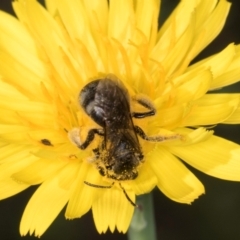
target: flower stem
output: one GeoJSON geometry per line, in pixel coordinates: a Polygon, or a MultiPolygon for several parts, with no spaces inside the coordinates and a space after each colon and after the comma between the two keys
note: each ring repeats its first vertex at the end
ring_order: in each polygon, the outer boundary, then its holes
{"type": "Polygon", "coordinates": [[[128,239],[131,240],[156,240],[156,229],[155,225],[154,212],[152,195],[151,193],[149,194],[142,195],[137,197],[137,201],[136,202],[139,207],[135,209],[131,224],[130,225],[128,232],[128,239]]]}

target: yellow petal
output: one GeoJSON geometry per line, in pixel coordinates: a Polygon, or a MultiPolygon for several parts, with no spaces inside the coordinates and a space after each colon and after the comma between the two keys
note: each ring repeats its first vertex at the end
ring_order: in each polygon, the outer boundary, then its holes
{"type": "MultiPolygon", "coordinates": [[[[220,0],[216,6],[216,7],[209,17],[205,19],[201,19],[202,23],[199,27],[197,32],[196,33],[196,38],[197,40],[199,35],[201,39],[201,45],[198,45],[198,47],[195,51],[195,54],[192,56],[194,57],[200,52],[211,42],[212,42],[215,37],[219,34],[223,27],[230,9],[231,3],[226,1],[227,0],[220,0]]],[[[211,10],[211,3],[209,3],[210,8],[211,10]]],[[[207,1],[210,2],[214,2],[212,1],[207,1]]],[[[214,3],[216,2],[215,0],[214,3]]],[[[200,5],[199,8],[201,7],[200,5]]]]}
{"type": "Polygon", "coordinates": [[[14,125],[6,125],[0,124],[0,128],[1,136],[2,140],[6,140],[4,141],[11,143],[18,142],[26,142],[27,140],[27,133],[29,129],[28,128],[24,126],[14,125]]]}
{"type": "Polygon", "coordinates": [[[165,127],[171,129],[175,127],[173,126],[178,126],[179,124],[179,122],[181,122],[184,116],[185,108],[186,108],[185,105],[179,105],[177,106],[169,107],[165,109],[161,109],[158,111],[156,116],[151,120],[149,124],[152,124],[150,125],[152,128],[161,127],[165,127]]]}
{"type": "MultiPolygon", "coordinates": [[[[134,208],[129,202],[126,198],[122,190],[114,186],[113,188],[104,190],[103,194],[98,200],[94,202],[92,208],[94,220],[97,229],[99,233],[105,233],[108,228],[113,232],[116,227],[119,232],[125,233],[128,228],[133,214],[134,208]]],[[[135,194],[131,191],[126,191],[130,199],[135,202],[135,194]]]]}
{"type": "Polygon", "coordinates": [[[192,166],[203,172],[212,176],[227,180],[240,181],[240,160],[239,162],[240,154],[240,146],[232,142],[222,138],[214,136],[212,137],[203,142],[202,142],[184,147],[169,147],[169,150],[175,155],[179,157],[185,161],[192,166]]]}
{"type": "Polygon", "coordinates": [[[68,164],[62,169],[61,170],[61,174],[59,177],[59,186],[64,189],[69,189],[77,182],[75,182],[77,178],[79,172],[79,168],[80,164],[78,159],[69,159],[68,164]]]}
{"type": "Polygon", "coordinates": [[[158,179],[158,187],[166,196],[175,201],[183,203],[190,203],[200,196],[200,195],[204,193],[204,188],[200,181],[196,177],[175,157],[165,149],[160,147],[154,151],[154,157],[152,157],[150,164],[158,179]]]}
{"type": "Polygon", "coordinates": [[[171,49],[169,49],[168,54],[164,60],[163,59],[162,63],[165,69],[166,75],[167,76],[169,76],[174,72],[185,56],[187,52],[188,52],[191,45],[194,34],[194,26],[192,22],[190,22],[189,25],[186,30],[178,40],[178,41],[175,42],[174,46],[171,47],[171,49]]]}
{"type": "Polygon", "coordinates": [[[29,185],[21,183],[20,183],[16,181],[11,178],[7,178],[5,179],[0,181],[0,200],[4,199],[17,194],[18,193],[24,190],[29,187],[29,185]]]}
{"type": "Polygon", "coordinates": [[[159,61],[160,61],[166,57],[171,49],[174,43],[177,42],[182,35],[186,30],[190,23],[190,20],[192,16],[192,12],[193,12],[197,4],[196,1],[188,0],[184,0],[186,1],[181,1],[168,18],[163,25],[159,31],[158,36],[158,42],[157,42],[155,47],[152,51],[159,54],[162,55],[158,57],[159,61]],[[184,21],[181,20],[184,19],[184,21]]]}
{"type": "Polygon", "coordinates": [[[238,48],[238,46],[236,46],[236,54],[233,59],[231,63],[225,71],[220,75],[216,78],[214,80],[211,85],[211,90],[214,89],[220,88],[234,83],[239,81],[240,77],[240,52],[238,48]]]}
{"type": "Polygon", "coordinates": [[[57,4],[56,0],[46,0],[44,1],[45,3],[46,8],[48,11],[49,12],[53,15],[55,15],[57,10],[57,4]]]}
{"type": "Polygon", "coordinates": [[[238,106],[238,107],[231,116],[224,121],[224,123],[229,124],[239,124],[240,122],[240,106],[238,106]]]}
{"type": "MultiPolygon", "coordinates": [[[[57,1],[58,5],[57,6],[62,20],[68,32],[72,38],[83,40],[90,37],[89,32],[89,24],[86,13],[84,10],[83,1],[78,1],[74,0],[70,2],[68,1],[57,1]]],[[[92,40],[89,39],[91,42],[92,40]]]]}
{"type": "MultiPolygon", "coordinates": [[[[68,73],[72,79],[76,81],[80,77],[85,80],[93,77],[97,72],[96,67],[102,66],[101,58],[103,58],[101,50],[102,45],[98,42],[101,42],[99,38],[106,34],[107,30],[108,8],[107,1],[105,0],[98,1],[94,0],[86,1],[79,1],[75,0],[70,2],[68,1],[54,1],[54,3],[50,3],[49,6],[52,9],[56,8],[61,19],[61,23],[58,30],[62,29],[62,34],[64,35],[67,46],[68,44],[68,49],[64,48],[64,52],[70,60],[67,65],[72,65],[73,71],[70,70],[68,73]],[[74,70],[77,76],[71,76],[74,70]],[[68,32],[66,36],[65,30],[68,32]]],[[[78,81],[76,87],[80,89],[79,83],[78,81]]]]}
{"type": "MultiPolygon", "coordinates": [[[[61,160],[68,161],[72,161],[72,157],[74,159],[79,157],[79,159],[81,159],[88,156],[90,151],[81,151],[71,144],[70,143],[60,144],[56,146],[45,146],[45,145],[41,143],[41,148],[37,151],[34,152],[33,155],[39,158],[46,159],[47,159],[50,161],[54,159],[55,160],[63,161],[61,160]]],[[[39,142],[38,141],[37,146],[39,146],[39,142]]],[[[36,143],[34,140],[33,142],[36,144],[36,143]]]]}
{"type": "Polygon", "coordinates": [[[32,38],[24,26],[19,23],[15,18],[3,12],[0,12],[0,30],[1,34],[0,39],[0,59],[1,63],[0,67],[1,75],[10,82],[12,82],[17,87],[25,93],[29,94],[32,98],[37,99],[41,99],[43,96],[39,88],[41,80],[49,78],[47,76],[46,70],[43,65],[39,58],[38,50],[32,38]],[[25,81],[32,84],[22,84],[22,81],[25,81]]]}
{"type": "MultiPolygon", "coordinates": [[[[4,12],[0,11],[0,29],[1,33],[0,40],[0,47],[2,51],[10,55],[18,62],[26,68],[32,71],[38,76],[44,76],[43,74],[45,70],[39,58],[38,51],[35,41],[27,30],[24,25],[20,24],[20,22],[14,17],[4,12]]],[[[29,79],[29,80],[33,84],[35,79],[29,79]]]]}
{"type": "Polygon", "coordinates": [[[203,106],[214,105],[221,104],[226,102],[230,102],[236,100],[238,100],[240,96],[240,94],[236,94],[222,93],[217,94],[211,93],[212,94],[207,94],[205,95],[200,99],[194,102],[198,103],[203,106]]]}
{"type": "MultiPolygon", "coordinates": [[[[59,150],[64,146],[59,146],[58,148],[58,144],[62,144],[66,143],[67,136],[65,134],[58,130],[54,130],[54,127],[47,127],[50,125],[50,121],[44,123],[46,123],[46,127],[45,129],[37,130],[34,129],[30,131],[29,132],[28,134],[31,139],[36,141],[39,142],[43,139],[47,139],[51,142],[52,146],[52,147],[56,147],[58,151],[59,150]]],[[[54,121],[54,119],[51,120],[54,121]]],[[[45,118],[44,120],[46,120],[45,118]]],[[[37,120],[36,122],[38,122],[37,120]]]]}
{"type": "MultiPolygon", "coordinates": [[[[20,92],[13,86],[10,84],[3,81],[1,77],[0,78],[0,93],[2,97],[3,95],[3,98],[9,97],[10,98],[14,98],[16,103],[19,101],[23,101],[24,99],[24,101],[28,100],[27,96],[26,96],[20,92]]],[[[1,103],[3,103],[4,102],[1,98],[1,103]]]]}
{"type": "Polygon", "coordinates": [[[6,163],[9,161],[14,160],[20,157],[18,156],[20,155],[16,155],[15,154],[19,154],[19,152],[24,149],[24,147],[18,144],[8,144],[4,143],[6,144],[1,145],[0,158],[0,162],[1,164],[6,163]],[[14,154],[15,156],[14,158],[14,154]]]}
{"type": "Polygon", "coordinates": [[[236,47],[233,45],[235,44],[229,44],[226,48],[219,53],[218,53],[213,56],[207,58],[194,64],[189,67],[188,67],[187,71],[193,71],[205,67],[210,69],[212,73],[214,78],[215,78],[224,73],[225,71],[229,66],[234,58],[234,57],[236,53],[236,47]]]}
{"type": "Polygon", "coordinates": [[[134,21],[133,4],[133,0],[110,0],[109,6],[109,10],[108,31],[108,36],[114,38],[115,38],[125,45],[127,44],[133,33],[134,21]]]}
{"type": "Polygon", "coordinates": [[[93,30],[99,29],[101,31],[105,33],[107,32],[108,16],[108,1],[106,0],[84,0],[84,2],[88,18],[93,30]]]}
{"type": "MultiPolygon", "coordinates": [[[[194,27],[193,23],[189,23],[188,27],[186,29],[179,38],[175,40],[172,44],[167,50],[167,56],[164,57],[164,54],[162,48],[158,47],[160,48],[155,47],[151,53],[151,58],[159,62],[163,65],[166,76],[170,76],[176,69],[188,51],[192,41],[193,37],[194,30],[193,26],[194,27]]],[[[169,40],[166,41],[169,43],[169,40]]]]}
{"type": "MultiPolygon", "coordinates": [[[[157,27],[156,22],[157,24],[160,6],[160,1],[158,0],[145,0],[143,1],[136,1],[136,26],[147,38],[147,40],[150,40],[151,35],[153,28],[152,30],[152,26],[157,27]]],[[[154,29],[155,31],[158,29],[154,29]]]]}
{"type": "Polygon", "coordinates": [[[218,0],[214,0],[210,1],[206,0],[201,0],[200,2],[199,0],[198,6],[197,6],[195,11],[196,11],[196,27],[198,30],[211,15],[215,8],[218,2],[218,0]]]}
{"type": "MultiPolygon", "coordinates": [[[[206,130],[205,128],[201,127],[195,129],[183,128],[178,128],[173,132],[170,133],[173,134],[178,134],[182,138],[170,141],[161,142],[157,143],[160,146],[180,146],[182,147],[194,144],[205,141],[212,136],[214,132],[211,130],[206,130]]],[[[169,134],[166,130],[166,135],[169,134]]],[[[151,150],[150,152],[150,157],[151,155],[151,150]]],[[[162,132],[165,133],[165,131],[162,132]]],[[[154,152],[154,147],[153,150],[154,152]]]]}
{"type": "Polygon", "coordinates": [[[184,128],[176,129],[176,132],[182,135],[184,139],[183,141],[175,143],[174,147],[175,146],[185,146],[194,144],[205,141],[210,138],[213,134],[213,131],[206,130],[205,128],[201,127],[198,128],[194,130],[188,128],[184,128]]]}
{"type": "Polygon", "coordinates": [[[192,78],[191,79],[187,78],[182,78],[182,83],[178,82],[180,86],[176,87],[176,92],[172,93],[174,94],[174,100],[175,100],[177,104],[182,103],[184,103],[198,99],[204,95],[208,90],[212,81],[213,77],[211,72],[210,70],[206,70],[200,72],[192,78]]]}
{"type": "MultiPolygon", "coordinates": [[[[131,187],[135,193],[137,195],[144,194],[150,192],[157,184],[157,179],[148,163],[148,161],[147,160],[144,164],[144,166],[139,169],[139,173],[137,178],[133,181],[131,181],[131,187]]],[[[145,156],[146,159],[148,159],[148,156],[145,156]]]]}
{"type": "MultiPolygon", "coordinates": [[[[13,91],[10,95],[10,93],[5,96],[2,93],[1,95],[4,99],[1,98],[0,103],[1,108],[10,109],[13,111],[24,112],[24,115],[29,115],[34,114],[34,110],[36,115],[37,111],[38,112],[43,115],[53,115],[53,108],[48,104],[41,102],[28,101],[24,99],[18,99],[17,94],[15,99],[15,92],[13,91]],[[36,109],[35,111],[34,107],[35,105],[36,109]],[[28,104],[25,103],[27,102],[28,104]]],[[[0,86],[6,86],[5,84],[1,84],[0,86]]]]}
{"type": "MultiPolygon", "coordinates": [[[[15,124],[21,124],[39,126],[44,128],[48,128],[50,129],[55,127],[56,125],[55,119],[56,117],[56,113],[53,106],[50,105],[42,102],[28,101],[26,104],[26,100],[15,98],[14,93],[10,94],[9,93],[6,97],[5,95],[0,93],[2,97],[0,100],[0,105],[1,109],[5,110],[7,115],[1,117],[4,119],[5,116],[5,121],[6,123],[10,123],[13,121],[10,116],[14,116],[15,124]]],[[[0,87],[5,85],[0,84],[0,87]]]]}
{"type": "MultiPolygon", "coordinates": [[[[77,89],[78,87],[77,81],[79,81],[79,77],[73,76],[74,72],[69,70],[78,63],[74,60],[69,52],[70,51],[69,47],[69,39],[65,36],[63,31],[61,27],[43,7],[36,1],[28,0],[24,1],[20,0],[13,3],[14,9],[16,13],[20,20],[27,23],[30,29],[41,44],[41,51],[48,56],[47,57],[48,65],[50,59],[51,63],[56,70],[58,78],[58,82],[57,86],[63,85],[64,93],[74,94],[73,88],[77,89]]],[[[55,73],[54,70],[51,74],[55,73]]],[[[47,69],[49,70],[49,64],[47,69]]],[[[62,1],[58,3],[62,3],[62,1]]]]}
{"type": "Polygon", "coordinates": [[[70,190],[61,189],[59,186],[58,177],[53,178],[44,182],[36,191],[29,201],[21,219],[20,230],[21,235],[26,235],[29,231],[32,235],[35,231],[35,236],[40,237],[46,230],[54,220],[60,212],[67,202],[69,198],[70,190]]]}
{"type": "Polygon", "coordinates": [[[43,94],[41,92],[39,88],[40,87],[40,83],[39,83],[41,79],[33,72],[22,64],[22,60],[18,61],[8,53],[1,52],[0,55],[0,59],[1,63],[0,67],[1,75],[3,76],[3,80],[8,78],[8,82],[13,84],[14,85],[15,85],[18,90],[26,95],[31,97],[31,99],[38,100],[43,98],[43,94]],[[23,82],[28,83],[33,82],[30,84],[19,84],[23,82]],[[11,63],[15,62],[15,64],[11,63]]]}
{"type": "Polygon", "coordinates": [[[21,182],[26,184],[33,185],[41,183],[57,173],[60,169],[64,167],[67,163],[66,161],[52,160],[51,161],[44,159],[39,159],[33,163],[22,170],[12,175],[13,179],[14,179],[21,182]]]}
{"type": "Polygon", "coordinates": [[[32,155],[27,151],[23,148],[18,152],[12,153],[11,155],[5,158],[3,162],[0,166],[0,173],[1,171],[0,179],[3,180],[6,178],[10,177],[15,173],[20,171],[39,159],[32,155]]]}
{"type": "Polygon", "coordinates": [[[69,219],[78,218],[80,217],[90,210],[93,201],[96,197],[98,193],[99,189],[95,187],[90,186],[84,183],[84,181],[91,183],[89,184],[94,184],[102,186],[103,184],[100,179],[101,177],[97,170],[93,168],[90,164],[82,163],[79,167],[79,171],[75,181],[69,202],[66,211],[65,216],[69,219]]]}
{"type": "Polygon", "coordinates": [[[229,94],[218,95],[216,94],[208,94],[203,97],[195,102],[194,103],[191,107],[191,109],[189,113],[182,123],[182,126],[191,126],[206,125],[215,124],[219,123],[224,122],[232,115],[237,108],[239,103],[239,98],[233,95],[229,94]]]}

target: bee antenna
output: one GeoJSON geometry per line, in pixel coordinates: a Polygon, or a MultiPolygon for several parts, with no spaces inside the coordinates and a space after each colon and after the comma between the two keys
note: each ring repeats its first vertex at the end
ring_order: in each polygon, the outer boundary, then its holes
{"type": "Polygon", "coordinates": [[[123,191],[123,192],[125,196],[132,206],[138,208],[139,206],[133,202],[129,196],[128,195],[126,191],[122,186],[120,182],[119,185],[123,191]]]}
{"type": "Polygon", "coordinates": [[[84,181],[85,184],[92,187],[99,188],[113,188],[111,187],[115,184],[114,183],[113,181],[112,185],[108,186],[105,186],[93,184],[86,181],[84,181]]]}

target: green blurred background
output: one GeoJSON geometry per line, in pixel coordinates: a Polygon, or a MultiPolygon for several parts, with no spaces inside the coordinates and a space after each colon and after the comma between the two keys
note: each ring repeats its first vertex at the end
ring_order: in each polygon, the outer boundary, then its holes
{"type": "MultiPolygon", "coordinates": [[[[201,180],[204,185],[206,190],[206,194],[202,196],[191,205],[185,205],[174,202],[167,198],[158,190],[153,191],[154,200],[155,216],[158,240],[240,240],[240,183],[230,182],[217,179],[208,176],[196,170],[191,168],[195,175],[201,180]]],[[[61,240],[94,239],[117,240],[127,240],[127,235],[116,233],[112,234],[110,233],[99,235],[96,230],[93,222],[92,213],[90,212],[81,218],[69,221],[64,219],[64,209],[55,221],[41,238],[43,240],[51,240],[56,239],[61,240]]],[[[19,225],[22,213],[29,199],[37,187],[33,187],[13,197],[0,201],[0,240],[15,240],[22,239],[30,240],[37,239],[32,236],[20,237],[19,230],[19,225]]],[[[231,42],[240,43],[240,0],[232,0],[232,7],[226,24],[221,34],[194,60],[196,61],[215,53],[219,52],[231,42]]],[[[233,126],[229,125],[220,125],[215,128],[215,134],[233,141],[240,143],[240,125],[233,126]]],[[[161,12],[160,25],[169,14],[179,1],[175,0],[162,0],[162,10],[161,12]]],[[[0,0],[0,9],[13,14],[10,0],[0,0]]],[[[236,84],[221,90],[224,92],[240,92],[240,84],[236,84]]]]}

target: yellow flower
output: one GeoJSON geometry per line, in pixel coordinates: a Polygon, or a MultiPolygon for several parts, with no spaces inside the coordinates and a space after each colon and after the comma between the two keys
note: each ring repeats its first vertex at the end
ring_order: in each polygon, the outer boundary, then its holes
{"type": "MultiPolygon", "coordinates": [[[[71,219],[80,217],[91,209],[98,232],[105,232],[109,228],[112,232],[116,228],[121,232],[127,232],[134,208],[126,198],[123,189],[131,200],[135,202],[135,196],[149,192],[156,186],[167,196],[177,202],[190,203],[204,193],[204,188],[200,181],[190,172],[180,159],[209,175],[227,180],[240,181],[240,148],[237,144],[213,135],[213,131],[209,131],[203,127],[220,123],[231,124],[240,123],[240,94],[207,94],[209,90],[217,89],[236,82],[240,79],[240,47],[230,44],[219,53],[190,66],[190,62],[216,37],[223,27],[231,4],[224,0],[197,0],[182,0],[159,31],[158,23],[160,0],[109,0],[97,0],[47,1],[47,10],[34,0],[18,0],[12,3],[18,19],[0,11],[0,107],[1,111],[0,120],[0,163],[0,198],[4,199],[20,192],[32,185],[41,184],[28,203],[21,220],[20,231],[22,235],[31,234],[42,235],[67,203],[66,218],[71,219]],[[139,138],[144,156],[144,162],[138,169],[138,177],[133,180],[119,182],[101,175],[91,159],[94,155],[92,151],[101,141],[101,137],[95,137],[94,141],[84,151],[78,148],[68,139],[68,133],[76,128],[80,129],[80,139],[84,139],[89,129],[99,126],[79,107],[77,99],[80,91],[87,83],[95,79],[104,78],[111,73],[122,81],[132,98],[147,96],[158,111],[155,116],[132,121],[149,135],[182,136],[182,139],[156,143],[145,141],[139,138]],[[88,186],[86,182],[100,186],[109,186],[116,182],[111,188],[107,189],[88,186]]],[[[142,109],[133,101],[131,107],[137,111],[142,109]]]]}

